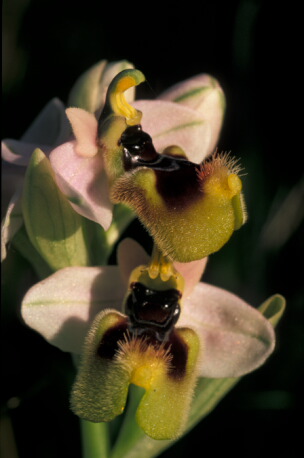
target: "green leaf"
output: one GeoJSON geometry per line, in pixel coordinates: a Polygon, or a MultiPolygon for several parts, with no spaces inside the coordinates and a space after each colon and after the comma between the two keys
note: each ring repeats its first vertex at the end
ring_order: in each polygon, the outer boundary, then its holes
{"type": "MultiPolygon", "coordinates": [[[[120,434],[110,457],[113,458],[152,458],[157,456],[166,449],[177,441],[160,441],[154,440],[147,436],[138,426],[135,419],[135,414],[140,395],[135,386],[130,394],[130,402],[120,434]]],[[[191,409],[185,434],[189,431],[200,421],[213,410],[220,401],[238,382],[242,377],[237,378],[230,378],[214,379],[200,378],[197,385],[191,409]]],[[[274,295],[264,302],[259,309],[264,316],[275,326],[277,325],[282,316],[285,309],[285,299],[280,295],[274,295]]]]}
{"type": "Polygon", "coordinates": [[[31,243],[28,236],[24,226],[23,225],[15,235],[12,240],[12,244],[25,259],[30,263],[38,277],[41,279],[43,279],[47,277],[53,273],[53,271],[49,266],[44,260],[36,249],[31,243]]]}
{"type": "Polygon", "coordinates": [[[36,149],[33,154],[26,173],[23,197],[23,214],[27,233],[31,242],[44,259],[53,270],[58,270],[67,266],[85,266],[90,264],[86,244],[83,218],[73,210],[68,201],[59,189],[55,181],[54,174],[48,159],[40,149],[36,149]]]}
{"type": "Polygon", "coordinates": [[[268,319],[273,326],[276,326],[280,320],[285,310],[286,305],[286,301],[284,297],[278,294],[276,294],[267,299],[259,308],[260,312],[268,319]]]}

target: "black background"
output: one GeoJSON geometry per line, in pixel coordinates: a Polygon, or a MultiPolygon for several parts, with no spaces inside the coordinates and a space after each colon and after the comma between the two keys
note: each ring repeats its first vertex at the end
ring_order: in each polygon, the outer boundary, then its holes
{"type": "MultiPolygon", "coordinates": [[[[277,330],[278,340],[276,351],[264,367],[243,379],[209,416],[162,456],[171,457],[218,455],[223,452],[239,457],[267,456],[269,452],[294,457],[300,440],[297,434],[297,412],[303,413],[300,396],[302,375],[304,322],[303,311],[303,203],[303,169],[299,155],[301,131],[297,125],[298,114],[293,104],[300,89],[296,60],[291,51],[296,43],[290,33],[292,3],[280,11],[276,2],[247,0],[224,2],[220,1],[178,4],[169,2],[160,4],[148,2],[122,4],[86,1],[82,3],[54,0],[5,0],[3,7],[3,137],[19,138],[46,103],[55,95],[65,102],[70,88],[80,74],[101,59],[116,60],[127,59],[146,74],[149,83],[138,89],[139,97],[153,98],[162,90],[179,81],[202,72],[210,73],[220,81],[227,97],[227,112],[218,148],[240,157],[247,174],[244,178],[244,189],[249,215],[249,221],[220,252],[211,256],[204,280],[232,291],[256,306],[269,296],[278,292],[287,297],[287,312],[277,330]]],[[[25,260],[15,253],[6,264],[3,273],[3,332],[2,359],[3,365],[2,414],[10,418],[20,458],[80,457],[80,443],[77,418],[68,410],[68,395],[74,372],[69,356],[50,346],[41,337],[25,327],[19,318],[20,299],[30,284],[36,280],[25,260]]],[[[131,229],[140,231],[135,223],[131,229]]]]}

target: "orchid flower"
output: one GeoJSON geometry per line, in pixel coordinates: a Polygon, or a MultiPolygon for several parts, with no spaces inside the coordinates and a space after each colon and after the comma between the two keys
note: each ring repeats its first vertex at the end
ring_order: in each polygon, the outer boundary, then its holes
{"type": "MultiPolygon", "coordinates": [[[[119,78],[120,84],[108,93],[109,111],[114,110],[120,119],[134,116],[133,124],[140,121],[139,111],[143,112],[142,128],[150,133],[155,143],[155,148],[161,153],[169,144],[177,144],[186,150],[189,158],[199,163],[209,154],[214,151],[222,121],[224,112],[223,93],[218,83],[207,75],[200,75],[179,85],[177,98],[176,90],[160,95],[159,100],[142,100],[135,102],[132,107],[121,95],[144,80],[138,71],[129,76],[119,78]]],[[[96,118],[93,114],[81,109],[69,108],[67,114],[73,129],[75,140],[66,143],[53,150],[50,156],[51,163],[56,175],[58,185],[79,213],[108,229],[112,219],[112,203],[109,198],[107,173],[105,173],[103,133],[98,131],[98,123],[96,118]]],[[[106,111],[102,115],[99,121],[100,129],[106,129],[106,111]]]]}
{"type": "MultiPolygon", "coordinates": [[[[209,109],[210,122],[202,121],[201,105],[194,109],[165,100],[137,104],[143,112],[128,103],[123,95],[126,90],[143,82],[146,78],[140,71],[132,69],[119,73],[112,81],[108,90],[105,105],[98,122],[93,115],[83,110],[70,108],[67,112],[77,140],[65,144],[52,151],[50,158],[59,186],[77,211],[88,218],[98,221],[106,228],[110,222],[111,203],[124,203],[133,210],[148,230],[163,254],[181,262],[188,262],[202,258],[220,249],[245,221],[246,217],[242,195],[242,184],[238,173],[241,168],[227,154],[215,155],[199,164],[189,160],[189,156],[195,160],[204,158],[210,147],[214,148],[214,137],[210,138],[211,127],[218,123],[220,115],[209,109]],[[143,130],[146,121],[155,139],[155,147],[150,135],[143,130]],[[108,179],[109,193],[102,186],[104,173],[108,179]],[[189,239],[187,244],[179,243],[184,238],[189,239]],[[187,145],[187,153],[181,148],[187,145]],[[176,144],[168,146],[173,139],[176,144]],[[99,209],[93,202],[98,202],[99,209]]],[[[189,101],[194,94],[208,92],[196,87],[206,78],[199,77],[171,91],[176,100],[189,101]]]]}
{"type": "MultiPolygon", "coordinates": [[[[6,139],[2,144],[3,159],[20,167],[28,164],[33,152],[37,147],[49,156],[58,186],[76,211],[87,218],[97,222],[107,230],[113,218],[113,204],[109,197],[108,178],[104,168],[104,161],[97,152],[96,138],[97,120],[104,106],[107,89],[113,77],[123,69],[132,68],[132,65],[124,61],[111,64],[102,61],[79,78],[71,91],[68,104],[77,107],[68,109],[65,117],[63,104],[57,100],[52,101],[45,109],[20,141],[6,139]],[[68,116],[74,132],[75,140],[67,141],[72,132],[67,120],[68,116]],[[50,133],[44,134],[49,129],[50,133]]],[[[225,105],[223,92],[217,81],[208,75],[202,74],[177,85],[163,94],[156,100],[146,100],[134,102],[134,106],[144,111],[143,128],[152,134],[155,147],[160,152],[171,143],[178,144],[187,151],[188,157],[193,161],[199,163],[209,154],[214,151],[223,119],[225,105]]],[[[23,217],[20,201],[22,187],[12,198],[2,228],[2,260],[6,254],[6,245],[23,225],[23,217]]],[[[131,102],[134,97],[134,88],[130,87],[126,92],[126,101],[131,102]]]]}
{"type": "Polygon", "coordinates": [[[273,327],[258,311],[236,296],[219,288],[198,281],[206,265],[206,259],[184,264],[179,263],[173,264],[154,250],[151,261],[137,242],[127,239],[118,248],[118,266],[88,267],[66,267],[31,288],[23,299],[22,315],[27,325],[36,330],[51,343],[63,350],[82,355],[82,360],[72,394],[72,409],[81,417],[94,422],[109,421],[124,410],[129,383],[143,387],[146,391],[137,411],[137,421],[146,434],[155,439],[171,439],[179,436],[184,430],[197,377],[237,377],[252,371],[264,363],[274,349],[275,341],[273,327]],[[148,306],[142,308],[141,291],[149,291],[148,306]],[[162,310],[158,305],[164,296],[167,306],[162,310]],[[153,302],[153,294],[157,294],[157,300],[153,302]]]}

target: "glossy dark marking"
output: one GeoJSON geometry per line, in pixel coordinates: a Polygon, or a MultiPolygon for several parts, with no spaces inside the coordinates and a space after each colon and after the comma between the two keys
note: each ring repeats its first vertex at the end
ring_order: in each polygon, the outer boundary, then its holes
{"type": "Polygon", "coordinates": [[[129,327],[128,320],[127,318],[123,319],[122,318],[122,322],[108,329],[103,336],[98,347],[97,353],[99,357],[111,360],[115,355],[116,351],[119,349],[118,342],[125,339],[125,334],[129,327]]]}
{"type": "Polygon", "coordinates": [[[198,177],[199,166],[188,161],[184,161],[175,159],[178,163],[179,167],[175,169],[173,173],[169,170],[165,169],[157,170],[155,172],[157,180],[156,183],[156,187],[158,192],[162,197],[167,206],[176,210],[181,210],[192,204],[197,200],[201,198],[202,194],[198,177]]]}
{"type": "Polygon", "coordinates": [[[156,160],[158,156],[153,144],[150,135],[143,131],[140,125],[135,125],[127,128],[122,135],[120,141],[124,148],[124,167],[126,171],[127,171],[139,165],[136,164],[139,163],[142,165],[145,165],[156,160]]]}
{"type": "Polygon", "coordinates": [[[185,376],[188,357],[188,346],[177,333],[173,330],[168,341],[165,345],[171,345],[170,349],[170,353],[172,356],[172,358],[169,371],[169,375],[174,378],[179,379],[183,378],[185,376]]]}
{"type": "Polygon", "coordinates": [[[137,331],[139,335],[144,334],[149,334],[154,335],[157,340],[162,341],[166,340],[167,335],[172,329],[179,317],[180,311],[179,301],[181,297],[181,293],[175,289],[171,289],[159,291],[148,288],[140,282],[134,282],[130,285],[131,291],[126,301],[126,312],[130,319],[132,328],[137,331]]]}
{"type": "Polygon", "coordinates": [[[173,207],[177,210],[183,209],[201,197],[200,182],[198,178],[198,174],[200,166],[189,161],[183,157],[157,153],[153,145],[151,137],[147,133],[142,130],[140,125],[128,127],[123,134],[120,141],[124,148],[124,154],[123,158],[125,171],[129,171],[139,167],[147,167],[154,170],[157,179],[156,184],[157,191],[162,197],[167,206],[171,208],[173,207]]]}

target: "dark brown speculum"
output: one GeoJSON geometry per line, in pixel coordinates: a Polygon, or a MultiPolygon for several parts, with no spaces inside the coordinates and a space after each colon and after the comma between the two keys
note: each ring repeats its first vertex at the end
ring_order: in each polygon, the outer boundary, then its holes
{"type": "Polygon", "coordinates": [[[180,308],[179,301],[181,297],[181,293],[175,289],[170,289],[162,291],[158,291],[147,287],[143,284],[139,282],[133,282],[130,286],[131,291],[126,301],[126,313],[130,318],[131,324],[131,328],[140,335],[149,333],[154,336],[157,340],[162,341],[167,340],[167,336],[175,325],[180,315],[180,308]]]}
{"type": "Polygon", "coordinates": [[[113,359],[119,350],[120,344],[128,339],[142,339],[141,351],[145,351],[148,346],[153,346],[157,352],[160,347],[165,351],[167,350],[170,357],[169,375],[174,378],[181,378],[185,374],[188,355],[188,346],[179,335],[176,331],[174,327],[180,315],[180,308],[179,301],[181,297],[181,293],[175,289],[171,289],[160,291],[148,288],[143,284],[139,282],[133,282],[130,287],[130,293],[126,301],[126,317],[122,317],[120,323],[107,330],[100,341],[97,351],[97,355],[108,360],[113,359]]]}
{"type": "Polygon", "coordinates": [[[123,162],[125,171],[130,171],[139,167],[147,167],[154,170],[156,178],[156,187],[159,194],[161,195],[168,207],[185,207],[200,197],[201,192],[200,185],[198,178],[198,173],[200,169],[200,165],[193,163],[181,156],[166,154],[159,154],[155,149],[150,135],[143,131],[140,125],[135,125],[127,128],[120,139],[120,143],[123,147],[123,162]]]}

